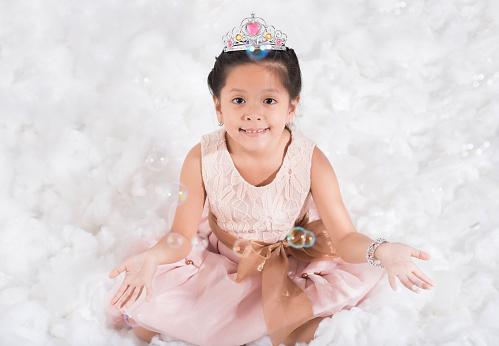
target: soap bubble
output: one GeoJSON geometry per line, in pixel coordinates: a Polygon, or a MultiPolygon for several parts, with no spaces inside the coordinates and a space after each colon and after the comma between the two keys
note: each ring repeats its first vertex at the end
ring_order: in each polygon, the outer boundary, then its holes
{"type": "Polygon", "coordinates": [[[151,81],[149,77],[147,75],[137,74],[133,77],[132,82],[132,84],[136,86],[148,87],[149,86],[151,81]]]}
{"type": "Polygon", "coordinates": [[[315,241],[315,235],[311,232],[307,230],[306,230],[304,246],[302,247],[308,248],[312,247],[314,245],[315,241]]]}
{"type": "Polygon", "coordinates": [[[169,184],[168,184],[165,189],[165,194],[168,202],[172,205],[180,205],[186,201],[188,195],[188,191],[184,184],[180,182],[173,182],[169,184]]]}
{"type": "Polygon", "coordinates": [[[287,236],[287,240],[290,245],[295,248],[301,248],[305,246],[305,242],[306,236],[308,231],[301,227],[294,227],[289,233],[287,236]]]}
{"type": "Polygon", "coordinates": [[[131,321],[130,320],[131,317],[125,314],[124,317],[126,324],[130,326],[131,327],[139,327],[139,324],[136,324],[131,321]]]}
{"type": "Polygon", "coordinates": [[[207,248],[209,244],[209,242],[208,237],[204,234],[198,233],[192,240],[191,242],[192,246],[201,246],[205,248],[207,248]]]}
{"type": "Polygon", "coordinates": [[[153,107],[156,112],[158,112],[168,108],[168,104],[169,102],[167,97],[165,96],[167,95],[157,94],[153,99],[153,107]]]}
{"type": "Polygon", "coordinates": [[[264,45],[260,45],[262,46],[254,47],[253,46],[246,50],[247,55],[251,58],[256,60],[260,60],[264,58],[268,55],[269,51],[270,50],[265,48],[267,47],[264,45]]]}
{"type": "Polygon", "coordinates": [[[168,245],[172,248],[174,249],[178,248],[183,244],[184,240],[184,236],[179,233],[175,232],[170,232],[167,236],[166,240],[168,245]]]}
{"type": "Polygon", "coordinates": [[[294,227],[289,233],[286,238],[288,242],[292,247],[297,248],[304,248],[302,247],[308,248],[313,246],[315,242],[315,235],[311,232],[301,227],[294,227]]]}
{"type": "Polygon", "coordinates": [[[155,187],[154,190],[157,195],[163,195],[164,191],[164,187],[160,185],[159,185],[155,187]]]}
{"type": "Polygon", "coordinates": [[[243,239],[239,239],[235,241],[233,248],[234,253],[239,257],[243,257],[248,256],[251,250],[251,244],[249,240],[243,239]]]}
{"type": "Polygon", "coordinates": [[[146,166],[150,169],[154,171],[159,171],[164,168],[167,164],[168,163],[168,159],[166,153],[163,149],[154,149],[153,151],[148,154],[145,163],[146,161],[146,166]]]}

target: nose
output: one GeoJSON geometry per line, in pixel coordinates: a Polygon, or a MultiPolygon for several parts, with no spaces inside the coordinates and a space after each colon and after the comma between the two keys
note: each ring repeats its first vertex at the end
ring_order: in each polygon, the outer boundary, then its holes
{"type": "Polygon", "coordinates": [[[262,115],[260,107],[257,105],[253,105],[249,107],[248,106],[247,112],[244,116],[246,121],[261,120],[262,120],[262,115]]]}
{"type": "Polygon", "coordinates": [[[249,121],[256,120],[262,120],[262,119],[261,115],[257,114],[247,114],[245,117],[245,119],[249,121]]]}

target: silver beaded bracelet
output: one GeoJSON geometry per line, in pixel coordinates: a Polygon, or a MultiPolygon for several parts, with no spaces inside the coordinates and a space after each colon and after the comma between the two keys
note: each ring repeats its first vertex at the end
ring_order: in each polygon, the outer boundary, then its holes
{"type": "Polygon", "coordinates": [[[387,242],[387,240],[382,238],[378,238],[371,244],[367,250],[366,257],[368,262],[374,266],[381,268],[384,268],[380,261],[378,260],[374,261],[374,253],[378,246],[382,244],[383,243],[387,242]]]}

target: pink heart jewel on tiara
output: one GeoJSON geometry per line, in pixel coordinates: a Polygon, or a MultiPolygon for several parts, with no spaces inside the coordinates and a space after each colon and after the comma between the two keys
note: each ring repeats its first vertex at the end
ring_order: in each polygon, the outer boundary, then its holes
{"type": "Polygon", "coordinates": [[[246,27],[246,28],[248,32],[251,36],[254,36],[259,32],[260,28],[260,24],[256,23],[248,23],[246,27]]]}

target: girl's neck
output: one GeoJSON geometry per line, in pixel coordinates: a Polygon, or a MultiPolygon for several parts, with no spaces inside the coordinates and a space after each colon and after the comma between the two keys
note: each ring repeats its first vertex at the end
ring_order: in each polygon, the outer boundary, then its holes
{"type": "Polygon", "coordinates": [[[226,142],[226,146],[232,158],[236,157],[242,159],[254,161],[262,160],[266,160],[272,157],[279,153],[283,153],[283,158],[288,146],[291,141],[291,133],[289,129],[285,128],[282,133],[281,137],[275,143],[271,143],[267,146],[261,150],[250,151],[239,145],[229,136],[227,132],[225,134],[226,142]]]}
{"type": "MultiPolygon", "coordinates": [[[[289,146],[292,140],[290,131],[285,129],[277,145],[273,148],[260,152],[243,153],[239,152],[235,154],[230,151],[227,145],[228,150],[235,168],[243,179],[250,184],[257,187],[265,186],[273,182],[283,163],[289,146]]],[[[228,146],[227,136],[226,141],[228,146]]]]}

